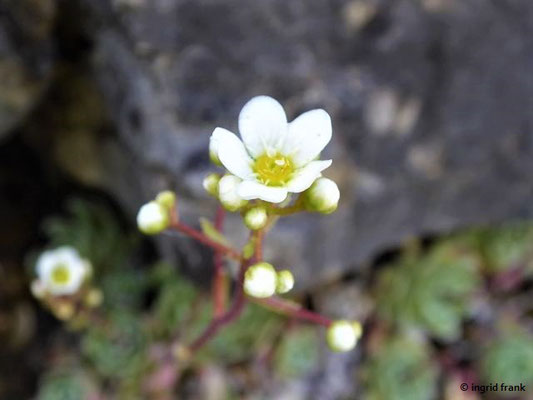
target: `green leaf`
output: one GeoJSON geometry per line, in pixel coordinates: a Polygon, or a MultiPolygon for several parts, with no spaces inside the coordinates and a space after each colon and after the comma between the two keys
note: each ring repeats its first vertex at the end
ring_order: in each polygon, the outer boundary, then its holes
{"type": "Polygon", "coordinates": [[[483,229],[477,231],[478,241],[480,251],[487,263],[487,268],[491,271],[495,272],[504,270],[508,268],[516,267],[519,263],[529,261],[533,256],[533,224],[530,222],[516,222],[502,226],[504,227],[483,229]]]}
{"type": "Polygon", "coordinates": [[[366,389],[366,399],[371,400],[426,400],[435,398],[437,378],[437,367],[432,363],[427,345],[410,339],[402,338],[396,338],[382,345],[376,354],[373,354],[363,367],[363,383],[366,389]]]}
{"type": "Polygon", "coordinates": [[[287,332],[284,332],[280,343],[276,351],[274,360],[276,372],[284,378],[295,378],[300,377],[308,373],[317,365],[319,356],[318,350],[319,348],[319,339],[317,335],[317,331],[314,327],[302,325],[295,328],[287,332]]]}
{"type": "Polygon", "coordinates": [[[435,336],[447,340],[453,340],[459,336],[462,319],[468,314],[468,305],[470,296],[476,289],[479,284],[478,269],[478,260],[474,253],[465,251],[453,241],[444,241],[434,246],[425,254],[414,256],[403,257],[399,262],[390,266],[379,274],[377,298],[378,311],[381,316],[399,325],[413,325],[425,329],[435,336]]]}
{"type": "MultiPolygon", "coordinates": [[[[282,319],[277,315],[263,308],[253,304],[248,304],[239,318],[230,324],[224,326],[219,332],[208,344],[202,352],[203,358],[222,360],[225,362],[235,362],[242,361],[253,356],[256,352],[258,347],[266,344],[273,340],[279,330],[282,319]]],[[[201,329],[205,329],[205,323],[201,329]]],[[[211,314],[206,312],[207,315],[211,314]]]]}
{"type": "Polygon", "coordinates": [[[191,317],[192,305],[198,298],[199,294],[193,284],[180,277],[175,269],[166,265],[161,265],[156,272],[160,279],[164,277],[159,290],[158,295],[153,307],[153,313],[156,324],[155,328],[156,334],[167,338],[175,334],[178,329],[187,331],[187,327],[181,326],[185,320],[191,317]]]}
{"type": "Polygon", "coordinates": [[[38,400],[78,400],[87,398],[86,388],[80,376],[76,373],[59,372],[48,375],[40,386],[37,397],[38,400]]]}
{"type": "Polygon", "coordinates": [[[77,198],[68,201],[67,205],[68,215],[50,218],[44,222],[43,228],[50,240],[50,245],[54,247],[68,245],[77,249],[82,256],[89,259],[97,271],[110,269],[123,265],[134,242],[132,237],[126,235],[120,226],[114,213],[107,206],[77,198]]]}
{"type": "Polygon", "coordinates": [[[212,223],[208,219],[204,218],[200,218],[199,220],[201,228],[204,234],[212,240],[222,245],[230,247],[230,243],[226,237],[216,229],[212,223]]]}
{"type": "MultiPolygon", "coordinates": [[[[482,374],[486,383],[501,382],[511,385],[524,384],[530,387],[533,385],[533,338],[532,334],[516,333],[501,338],[490,344],[484,353],[482,361],[482,374]]],[[[505,395],[504,391],[500,394],[505,395]]]]}
{"type": "Polygon", "coordinates": [[[83,354],[91,361],[98,372],[105,377],[119,379],[128,378],[132,379],[139,374],[145,364],[145,354],[146,338],[140,319],[135,315],[122,312],[117,312],[109,315],[110,326],[95,326],[83,337],[82,346],[83,354]]]}

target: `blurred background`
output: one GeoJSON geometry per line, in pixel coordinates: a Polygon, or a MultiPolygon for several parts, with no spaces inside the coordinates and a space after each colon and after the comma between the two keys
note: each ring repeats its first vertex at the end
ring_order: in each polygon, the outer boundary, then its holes
{"type": "MultiPolygon", "coordinates": [[[[0,398],[60,400],[155,399],[319,399],[422,400],[533,399],[533,40],[533,2],[525,0],[0,0],[0,351],[0,398]],[[266,240],[265,259],[290,268],[297,279],[293,299],[334,318],[360,319],[366,331],[355,352],[335,355],[326,349],[321,328],[300,324],[253,307],[206,348],[194,365],[182,369],[169,357],[164,344],[178,332],[188,335],[204,327],[209,317],[210,252],[179,235],[147,240],[136,233],[135,213],[160,190],[176,190],[182,219],[196,227],[199,216],[213,217],[215,204],[202,189],[201,180],[211,169],[207,149],[210,134],[216,125],[237,131],[237,116],[245,101],[258,94],[269,94],[284,104],[289,120],[312,108],[325,108],[332,116],[334,135],[324,154],[335,161],[325,174],[339,184],[342,199],[337,213],[327,216],[303,215],[282,220],[266,240]],[[111,322],[106,328],[77,329],[60,322],[32,298],[29,288],[36,256],[44,249],[66,244],[74,246],[95,265],[95,282],[104,294],[103,310],[111,322]],[[460,384],[528,384],[523,393],[461,391],[460,384]]],[[[246,232],[238,218],[228,220],[228,236],[241,245],[246,232]]]]}

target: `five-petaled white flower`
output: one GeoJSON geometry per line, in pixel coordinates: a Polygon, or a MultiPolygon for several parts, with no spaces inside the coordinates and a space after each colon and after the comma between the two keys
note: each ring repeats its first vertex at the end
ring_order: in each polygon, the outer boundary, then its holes
{"type": "Polygon", "coordinates": [[[79,290],[90,270],[90,263],[86,260],[82,258],[74,248],[68,246],[64,246],[56,249],[43,252],[37,261],[36,268],[38,279],[44,290],[53,295],[66,295],[73,294],[79,290]]]}
{"type": "Polygon", "coordinates": [[[259,199],[269,202],[276,203],[284,201],[289,193],[300,193],[308,189],[317,178],[321,176],[321,172],[331,165],[332,160],[317,160],[320,153],[331,139],[332,132],[331,119],[326,111],[319,109],[306,112],[288,124],[283,107],[275,100],[267,96],[258,96],[250,100],[240,112],[238,125],[242,141],[233,133],[220,127],[216,128],[211,137],[211,150],[218,154],[211,154],[232,174],[242,179],[237,191],[238,195],[246,200],[259,199]]]}

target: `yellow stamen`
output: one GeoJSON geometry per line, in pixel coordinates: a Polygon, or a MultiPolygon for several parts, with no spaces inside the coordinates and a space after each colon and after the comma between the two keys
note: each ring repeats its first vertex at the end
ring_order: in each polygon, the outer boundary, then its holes
{"type": "Polygon", "coordinates": [[[287,157],[278,153],[279,154],[270,155],[266,153],[256,159],[253,168],[259,181],[268,186],[284,186],[289,180],[294,171],[294,167],[291,160],[287,157]]]}
{"type": "Polygon", "coordinates": [[[59,285],[66,284],[70,279],[70,272],[66,265],[62,264],[58,264],[53,270],[51,276],[54,283],[59,285]]]}

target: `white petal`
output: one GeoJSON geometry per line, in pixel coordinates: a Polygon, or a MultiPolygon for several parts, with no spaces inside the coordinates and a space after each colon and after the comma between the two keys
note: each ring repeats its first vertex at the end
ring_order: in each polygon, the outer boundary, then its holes
{"type": "Polygon", "coordinates": [[[285,113],[282,106],[273,98],[266,96],[259,96],[253,98],[245,104],[239,115],[239,130],[247,150],[253,157],[257,157],[267,152],[271,154],[280,149],[287,135],[287,121],[285,113]]]}
{"type": "Polygon", "coordinates": [[[279,203],[286,199],[288,193],[286,188],[282,187],[271,187],[267,186],[255,181],[243,181],[238,188],[238,192],[239,196],[247,200],[258,199],[273,203],[279,203]]]}
{"type": "Polygon", "coordinates": [[[287,137],[283,147],[283,154],[292,156],[293,161],[297,167],[303,166],[310,161],[316,158],[329,142],[332,135],[332,128],[330,116],[327,112],[321,109],[315,109],[307,112],[301,115],[289,124],[287,137]]]}
{"type": "Polygon", "coordinates": [[[212,135],[212,139],[217,143],[218,157],[223,166],[233,174],[243,179],[248,179],[253,173],[251,166],[252,160],[246,151],[244,145],[234,133],[222,128],[216,128],[212,135]]]}
{"type": "Polygon", "coordinates": [[[53,268],[56,263],[56,258],[52,251],[44,251],[40,256],[37,262],[36,269],[37,274],[41,280],[45,278],[49,273],[49,271],[53,268]]]}
{"type": "Polygon", "coordinates": [[[310,187],[316,179],[320,177],[322,171],[330,166],[333,160],[321,160],[319,161],[312,161],[294,173],[293,176],[286,186],[288,191],[294,193],[299,193],[304,191],[310,187]]]}

